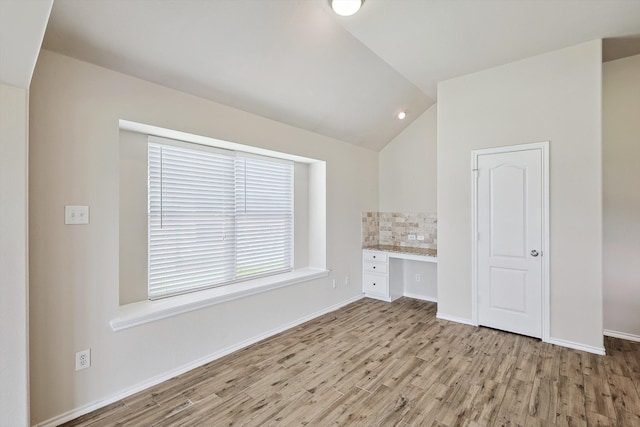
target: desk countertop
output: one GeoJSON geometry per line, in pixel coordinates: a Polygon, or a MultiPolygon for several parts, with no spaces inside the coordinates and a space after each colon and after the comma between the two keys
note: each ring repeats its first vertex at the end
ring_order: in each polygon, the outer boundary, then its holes
{"type": "Polygon", "coordinates": [[[412,247],[406,247],[387,245],[374,245],[370,246],[366,246],[361,249],[366,250],[374,250],[378,251],[387,252],[415,255],[437,258],[437,250],[435,249],[416,248],[412,247]]]}

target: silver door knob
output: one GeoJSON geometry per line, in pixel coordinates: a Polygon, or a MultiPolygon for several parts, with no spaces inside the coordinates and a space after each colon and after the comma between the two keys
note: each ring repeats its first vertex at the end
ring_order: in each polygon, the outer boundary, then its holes
{"type": "Polygon", "coordinates": [[[537,257],[539,255],[538,251],[534,249],[535,250],[531,250],[530,254],[532,255],[530,256],[537,257]]]}

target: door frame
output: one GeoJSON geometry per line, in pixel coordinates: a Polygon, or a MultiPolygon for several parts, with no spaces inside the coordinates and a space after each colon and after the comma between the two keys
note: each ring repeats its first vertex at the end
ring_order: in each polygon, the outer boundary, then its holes
{"type": "Polygon", "coordinates": [[[542,251],[541,255],[542,269],[542,294],[541,298],[542,306],[542,341],[549,342],[550,338],[550,277],[549,273],[550,257],[549,239],[550,241],[549,212],[549,141],[538,142],[484,149],[479,149],[471,151],[471,202],[472,210],[471,215],[472,279],[472,323],[479,327],[478,302],[478,185],[478,157],[484,155],[534,150],[541,150],[542,166],[541,172],[542,182],[542,251]]]}

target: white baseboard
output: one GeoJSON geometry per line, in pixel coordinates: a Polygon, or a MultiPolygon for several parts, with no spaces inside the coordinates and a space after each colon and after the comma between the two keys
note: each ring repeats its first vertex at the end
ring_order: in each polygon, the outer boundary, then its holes
{"type": "Polygon", "coordinates": [[[445,314],[439,312],[436,314],[436,318],[443,320],[451,321],[453,322],[460,323],[477,327],[478,325],[474,323],[471,319],[463,318],[458,317],[445,314]]]}
{"type": "Polygon", "coordinates": [[[187,364],[151,378],[126,389],[118,393],[96,402],[76,408],[37,424],[33,427],[54,427],[108,405],[163,382],[239,350],[313,319],[336,310],[342,307],[364,298],[364,295],[356,295],[356,296],[336,304],[314,313],[302,317],[291,322],[223,349],[187,364]]]}
{"type": "Polygon", "coordinates": [[[437,297],[434,297],[417,294],[405,292],[404,291],[403,296],[410,298],[426,301],[433,302],[437,303],[437,297]]]}
{"type": "Polygon", "coordinates": [[[605,329],[604,331],[604,335],[606,336],[623,339],[638,342],[640,342],[640,335],[638,335],[622,332],[605,329]]]}
{"type": "Polygon", "coordinates": [[[551,344],[583,351],[600,355],[605,355],[605,351],[604,347],[596,347],[556,338],[550,337],[547,342],[551,344]]]}

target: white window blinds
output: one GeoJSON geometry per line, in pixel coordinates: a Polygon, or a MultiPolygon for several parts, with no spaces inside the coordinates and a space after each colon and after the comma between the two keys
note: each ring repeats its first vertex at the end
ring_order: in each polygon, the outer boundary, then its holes
{"type": "Polygon", "coordinates": [[[149,298],[153,299],[231,283],[259,276],[291,271],[293,260],[293,162],[172,141],[150,136],[148,146],[149,208],[148,233],[149,243],[148,266],[149,298]]]}

